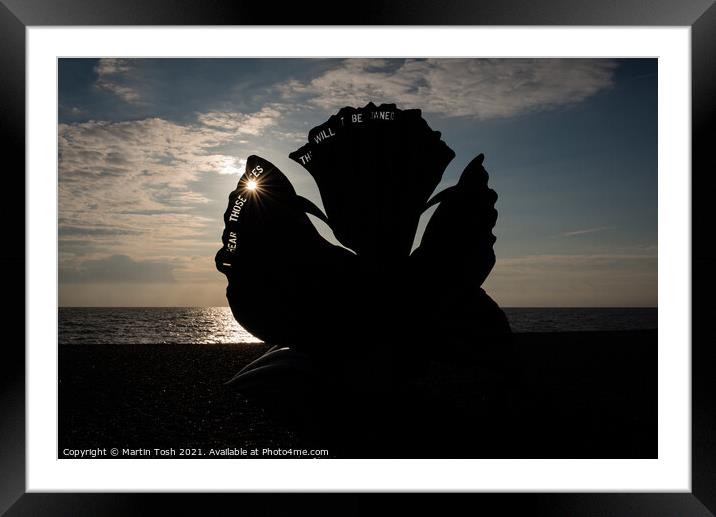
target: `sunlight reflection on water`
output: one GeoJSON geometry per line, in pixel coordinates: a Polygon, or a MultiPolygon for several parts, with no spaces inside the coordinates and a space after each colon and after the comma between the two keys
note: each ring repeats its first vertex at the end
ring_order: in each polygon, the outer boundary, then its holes
{"type": "Polygon", "coordinates": [[[261,341],[242,328],[234,319],[230,309],[226,307],[186,308],[59,308],[59,344],[78,344],[101,343],[105,344],[194,343],[216,344],[221,343],[260,343],[261,341]]]}

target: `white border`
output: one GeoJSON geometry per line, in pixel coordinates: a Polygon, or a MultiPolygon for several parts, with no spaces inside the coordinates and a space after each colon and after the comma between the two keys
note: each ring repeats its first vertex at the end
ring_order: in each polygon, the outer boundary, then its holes
{"type": "Polygon", "coordinates": [[[310,490],[609,491],[690,491],[690,28],[339,28],[45,28],[27,28],[27,260],[27,491],[167,491],[310,490]],[[354,56],[589,57],[659,57],[659,352],[659,460],[120,460],[57,460],[56,260],[57,245],[47,221],[56,214],[57,101],[56,70],[58,56],[145,57],[167,56],[254,57],[263,56],[330,57],[354,56]]]}

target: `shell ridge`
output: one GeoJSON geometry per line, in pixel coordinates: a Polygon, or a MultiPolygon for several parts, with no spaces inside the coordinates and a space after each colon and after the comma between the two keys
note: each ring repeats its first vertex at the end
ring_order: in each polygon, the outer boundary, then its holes
{"type": "Polygon", "coordinates": [[[343,245],[361,255],[374,257],[376,261],[389,260],[409,255],[423,208],[440,181],[447,166],[456,154],[441,138],[441,133],[430,128],[419,109],[400,110],[395,103],[383,103],[378,106],[371,102],[360,108],[344,107],[326,121],[310,130],[307,143],[289,154],[289,158],[303,166],[316,181],[327,216],[336,237],[343,245]]]}

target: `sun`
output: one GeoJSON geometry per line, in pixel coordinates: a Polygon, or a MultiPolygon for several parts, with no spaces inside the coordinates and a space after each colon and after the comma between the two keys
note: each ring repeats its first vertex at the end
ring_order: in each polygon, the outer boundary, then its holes
{"type": "Polygon", "coordinates": [[[247,189],[253,191],[255,191],[256,190],[258,185],[256,181],[256,180],[251,179],[253,180],[248,180],[247,185],[247,189]]]}

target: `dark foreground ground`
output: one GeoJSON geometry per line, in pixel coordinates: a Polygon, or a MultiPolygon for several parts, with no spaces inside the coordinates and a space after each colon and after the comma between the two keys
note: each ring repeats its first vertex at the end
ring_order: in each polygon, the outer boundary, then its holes
{"type": "Polygon", "coordinates": [[[271,396],[222,384],[248,363],[269,348],[265,345],[69,345],[59,347],[59,457],[68,457],[64,449],[119,449],[119,457],[128,457],[121,449],[148,450],[156,457],[155,449],[173,449],[173,458],[179,457],[183,449],[199,449],[205,458],[211,449],[219,451],[228,449],[231,457],[257,449],[260,457],[271,457],[263,449],[327,449],[330,457],[633,458],[654,458],[657,454],[657,331],[627,332],[600,332],[515,334],[514,339],[514,361],[507,382],[485,385],[467,365],[432,362],[427,375],[403,389],[387,393],[370,391],[371,377],[363,379],[368,389],[347,393],[321,382],[310,391],[282,387],[271,396]]]}

